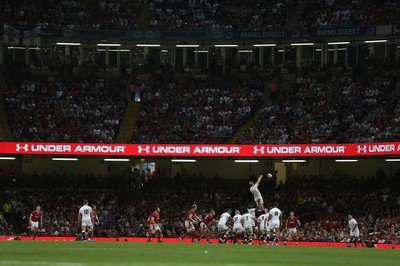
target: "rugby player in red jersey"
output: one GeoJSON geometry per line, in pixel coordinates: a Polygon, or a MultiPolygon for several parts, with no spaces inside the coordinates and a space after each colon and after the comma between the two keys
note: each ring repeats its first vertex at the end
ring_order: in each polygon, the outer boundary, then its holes
{"type": "Polygon", "coordinates": [[[161,208],[157,207],[148,219],[147,221],[149,224],[150,230],[149,234],[149,238],[147,242],[152,242],[152,237],[157,235],[158,239],[158,242],[162,242],[161,238],[162,236],[162,234],[161,229],[159,224],[160,216],[160,209],[161,208]]]}
{"type": "Polygon", "coordinates": [[[193,204],[191,209],[188,211],[187,216],[185,221],[185,225],[186,231],[184,234],[179,237],[180,241],[183,242],[183,239],[188,235],[186,234],[190,234],[192,238],[192,242],[194,242],[195,234],[196,233],[195,230],[196,230],[194,224],[195,221],[200,221],[199,217],[196,215],[197,205],[195,204],[193,204]]]}
{"type": "Polygon", "coordinates": [[[301,226],[301,224],[298,218],[295,216],[293,211],[291,211],[289,216],[286,221],[286,226],[285,226],[288,231],[288,235],[291,241],[292,240],[296,239],[296,246],[298,243],[297,230],[297,226],[301,226]]]}
{"type": "MultiPolygon", "coordinates": [[[[96,226],[100,225],[99,224],[99,219],[97,213],[97,209],[96,205],[93,205],[92,209],[93,221],[93,227],[96,226]]],[[[94,241],[94,235],[95,233],[93,228],[93,231],[91,240],[94,241]]]]}
{"type": "Polygon", "coordinates": [[[93,205],[92,209],[92,213],[94,221],[93,220],[94,225],[97,225],[95,226],[99,225],[99,219],[97,213],[97,209],[96,205],[93,205]]]}
{"type": "Polygon", "coordinates": [[[39,227],[39,222],[40,220],[40,225],[43,225],[43,219],[41,210],[41,206],[37,205],[36,210],[32,211],[29,217],[29,223],[31,227],[30,234],[30,235],[28,238],[29,241],[30,237],[32,234],[33,232],[33,240],[35,240],[36,239],[37,231],[39,227]]]}
{"type": "Polygon", "coordinates": [[[214,220],[215,215],[215,211],[213,210],[211,210],[209,214],[206,215],[202,221],[201,220],[200,227],[201,233],[198,239],[198,241],[199,243],[202,238],[206,237],[207,243],[213,243],[209,240],[212,231],[211,226],[211,224],[215,222],[215,218],[214,220]]]}

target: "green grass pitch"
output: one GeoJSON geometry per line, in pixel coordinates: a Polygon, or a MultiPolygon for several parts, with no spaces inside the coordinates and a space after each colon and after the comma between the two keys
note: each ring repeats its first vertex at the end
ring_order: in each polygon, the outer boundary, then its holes
{"type": "Polygon", "coordinates": [[[284,265],[296,266],[329,265],[360,265],[364,266],[371,265],[398,265],[400,258],[400,250],[353,248],[315,247],[238,245],[159,243],[106,242],[68,242],[14,241],[0,241],[0,266],[28,265],[39,266],[74,266],[109,265],[125,266],[145,265],[156,266],[167,265],[182,266],[186,265],[191,266],[206,265],[233,266],[252,265],[250,266],[267,265],[279,266],[284,265]]]}

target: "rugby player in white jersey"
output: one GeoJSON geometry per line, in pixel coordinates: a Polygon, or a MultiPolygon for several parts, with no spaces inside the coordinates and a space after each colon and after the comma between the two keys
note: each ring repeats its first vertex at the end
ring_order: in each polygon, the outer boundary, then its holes
{"type": "Polygon", "coordinates": [[[352,243],[356,246],[354,247],[358,247],[358,243],[360,234],[357,221],[350,215],[348,215],[348,224],[350,231],[349,236],[350,234],[350,239],[348,243],[347,244],[348,247],[350,247],[350,243],[352,243]]]}
{"type": "MultiPolygon", "coordinates": [[[[256,217],[256,209],[254,208],[250,208],[249,210],[248,208],[248,213],[249,213],[254,217],[256,217]]],[[[253,219],[252,223],[253,229],[256,225],[255,222],[253,219]]]]}
{"type": "Polygon", "coordinates": [[[260,215],[257,219],[259,224],[260,239],[262,243],[263,244],[267,244],[266,239],[269,229],[270,231],[268,224],[268,219],[269,217],[267,209],[264,209],[264,213],[260,215]]]}
{"type": "Polygon", "coordinates": [[[231,211],[228,209],[227,211],[221,214],[217,227],[219,231],[223,234],[219,240],[219,241],[220,244],[224,244],[225,242],[226,237],[228,236],[231,230],[231,229],[227,224],[227,223],[231,217],[231,211]]]}
{"type": "Polygon", "coordinates": [[[88,204],[88,200],[84,200],[83,203],[84,205],[79,209],[78,218],[78,224],[81,223],[82,233],[82,237],[84,241],[86,241],[88,236],[87,235],[87,231],[89,231],[89,240],[92,236],[93,232],[93,222],[92,224],[93,218],[93,213],[92,209],[88,204]]]}
{"type": "Polygon", "coordinates": [[[250,192],[253,194],[254,200],[256,204],[258,209],[262,209],[264,204],[262,196],[258,188],[259,185],[263,177],[264,177],[263,174],[260,174],[256,182],[257,183],[249,182],[250,190],[250,192]]]}
{"type": "Polygon", "coordinates": [[[280,232],[280,225],[282,222],[282,214],[281,210],[277,207],[277,203],[275,203],[273,208],[270,209],[269,214],[269,218],[268,216],[270,230],[268,234],[268,237],[271,237],[271,232],[274,231],[274,233],[272,236],[273,242],[272,240],[273,244],[277,245],[280,232]]]}
{"type": "Polygon", "coordinates": [[[234,221],[233,227],[234,239],[234,243],[237,243],[239,236],[242,236],[244,232],[243,222],[243,218],[239,210],[237,210],[235,211],[235,215],[233,218],[233,223],[234,221]]]}
{"type": "Polygon", "coordinates": [[[249,212],[242,215],[243,219],[244,235],[245,243],[248,244],[252,244],[253,234],[253,226],[255,223],[255,215],[254,215],[249,212]]]}

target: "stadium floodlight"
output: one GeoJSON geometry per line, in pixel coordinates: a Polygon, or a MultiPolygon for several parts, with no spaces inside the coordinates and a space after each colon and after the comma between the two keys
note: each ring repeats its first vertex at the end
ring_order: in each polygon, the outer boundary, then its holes
{"type": "Polygon", "coordinates": [[[82,43],[72,42],[58,42],[55,44],[62,46],[80,46],[81,44],[82,43]]]}
{"type": "Polygon", "coordinates": [[[235,44],[215,44],[214,47],[236,47],[239,45],[235,44]]]}
{"type": "Polygon", "coordinates": [[[348,41],[343,41],[341,42],[328,42],[328,45],[347,45],[351,43],[348,41]]]}
{"type": "Polygon", "coordinates": [[[159,47],[162,45],[158,44],[138,44],[135,46],[140,47],[159,47]]]}
{"type": "Polygon", "coordinates": [[[197,161],[194,159],[171,159],[172,162],[178,162],[193,163],[197,161]]]}
{"type": "Polygon", "coordinates": [[[113,162],[128,162],[131,160],[127,158],[105,158],[104,161],[113,162]]]}
{"type": "Polygon", "coordinates": [[[257,47],[274,47],[277,45],[275,44],[271,44],[273,43],[269,44],[255,44],[252,46],[257,47]]]}
{"type": "Polygon", "coordinates": [[[321,52],[323,50],[320,48],[316,48],[315,51],[317,52],[321,52]]]}
{"type": "Polygon", "coordinates": [[[369,40],[363,42],[365,43],[385,43],[388,41],[384,39],[380,40],[369,40]]]}
{"type": "Polygon", "coordinates": [[[195,48],[201,46],[197,44],[177,44],[176,47],[183,48],[195,48]]]}
{"type": "Polygon", "coordinates": [[[307,161],[303,159],[285,159],[281,161],[284,163],[304,163],[307,161]]]}
{"type": "Polygon", "coordinates": [[[358,160],[356,159],[336,159],[335,162],[345,163],[350,162],[358,162],[358,160]]]}
{"type": "Polygon", "coordinates": [[[238,50],[239,53],[253,53],[253,50],[238,50]]]}
{"type": "Polygon", "coordinates": [[[0,157],[0,160],[14,160],[17,158],[13,157],[0,157]]]}
{"type": "Polygon", "coordinates": [[[8,46],[8,50],[14,50],[12,49],[17,50],[25,50],[26,48],[27,47],[13,46],[8,46]]]}
{"type": "MultiPolygon", "coordinates": [[[[345,51],[348,49],[346,48],[337,48],[336,51],[345,51]]],[[[328,51],[333,52],[331,51],[335,51],[335,49],[331,48],[333,49],[328,49],[328,51]]]]}
{"type": "Polygon", "coordinates": [[[291,46],[312,46],[315,44],[313,43],[309,42],[311,43],[291,43],[291,46]]]}
{"type": "Polygon", "coordinates": [[[98,43],[97,46],[102,47],[119,47],[122,45],[118,43],[98,43]]]}
{"type": "Polygon", "coordinates": [[[390,162],[400,162],[400,158],[387,158],[389,159],[385,159],[385,161],[390,162]]]}
{"type": "Polygon", "coordinates": [[[55,157],[51,159],[54,161],[78,161],[78,158],[65,158],[59,157],[55,157]]]}
{"type": "Polygon", "coordinates": [[[197,51],[193,51],[196,53],[208,53],[208,50],[195,50],[197,51]]]}
{"type": "MultiPolygon", "coordinates": [[[[130,52],[130,50],[128,49],[109,49],[109,52],[130,52]]],[[[104,52],[107,50],[105,49],[97,49],[98,52],[104,52]]]]}
{"type": "Polygon", "coordinates": [[[258,163],[259,161],[260,160],[246,159],[238,159],[233,161],[236,163],[258,163]]]}

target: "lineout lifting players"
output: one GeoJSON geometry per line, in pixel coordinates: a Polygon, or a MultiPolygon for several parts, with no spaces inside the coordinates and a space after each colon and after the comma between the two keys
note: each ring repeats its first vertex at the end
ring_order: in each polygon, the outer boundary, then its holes
{"type": "MultiPolygon", "coordinates": [[[[263,210],[264,208],[264,203],[263,198],[258,188],[259,185],[264,175],[261,173],[258,178],[256,182],[257,183],[249,182],[250,190],[250,192],[253,194],[254,200],[259,210],[263,210]]],[[[267,176],[268,178],[272,178],[272,174],[268,173],[267,176]]]]}

